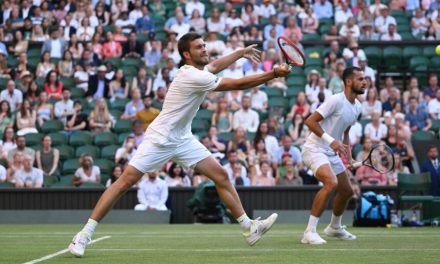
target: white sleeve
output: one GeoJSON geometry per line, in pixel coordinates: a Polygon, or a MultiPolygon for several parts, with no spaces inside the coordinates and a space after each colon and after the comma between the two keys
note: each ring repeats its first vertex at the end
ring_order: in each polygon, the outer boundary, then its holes
{"type": "Polygon", "coordinates": [[[63,114],[64,110],[64,108],[62,108],[61,104],[57,103],[55,105],[55,115],[57,118],[61,118],[63,114]]]}
{"type": "Polygon", "coordinates": [[[138,188],[137,195],[139,203],[144,205],[148,205],[148,202],[143,191],[143,186],[141,183],[138,188]]]}
{"type": "Polygon", "coordinates": [[[193,80],[198,91],[202,92],[206,92],[215,90],[219,84],[221,80],[222,79],[218,77],[207,70],[197,72],[194,77],[193,75],[193,80]]]}
{"type": "Polygon", "coordinates": [[[39,182],[43,183],[44,181],[43,174],[42,170],[38,169],[36,169],[36,176],[35,183],[41,183],[39,182]]]}
{"type": "Polygon", "coordinates": [[[6,180],[6,168],[5,170],[4,166],[0,165],[0,182],[2,182],[6,180]]]}
{"type": "Polygon", "coordinates": [[[259,124],[259,116],[257,112],[253,111],[251,112],[252,114],[252,119],[253,119],[251,123],[251,125],[248,129],[249,132],[257,132],[259,124]]]}
{"type": "Polygon", "coordinates": [[[18,92],[18,103],[22,103],[23,101],[23,95],[21,91],[19,89],[18,92]]]}
{"type": "Polygon", "coordinates": [[[168,198],[168,185],[163,181],[161,185],[162,189],[161,191],[160,200],[158,201],[157,208],[166,207],[165,204],[168,198]]]}
{"type": "Polygon", "coordinates": [[[324,119],[331,115],[333,112],[337,110],[340,104],[339,99],[341,98],[338,96],[332,96],[320,106],[317,110],[317,111],[324,119]]]}

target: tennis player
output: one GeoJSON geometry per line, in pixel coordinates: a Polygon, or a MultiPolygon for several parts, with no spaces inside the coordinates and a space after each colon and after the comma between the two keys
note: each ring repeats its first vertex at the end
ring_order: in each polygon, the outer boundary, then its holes
{"type": "Polygon", "coordinates": [[[361,104],[356,98],[358,95],[363,94],[367,84],[362,69],[355,67],[351,67],[344,70],[342,78],[345,86],[344,91],[334,95],[321,105],[305,122],[311,131],[303,147],[302,152],[303,160],[306,166],[312,170],[316,178],[324,184],[321,190],[317,193],[312,205],[311,213],[306,231],[301,242],[305,244],[324,244],[327,242],[320,237],[316,230],[319,219],[325,208],[331,194],[336,191],[336,193],[333,204],[333,212],[330,224],[325,228],[324,232],[327,236],[336,237],[345,240],[353,240],[357,238],[341,226],[341,218],[347,204],[353,193],[349,178],[345,171],[345,168],[338,154],[346,156],[351,165],[352,161],[349,144],[349,134],[350,126],[354,124],[361,112],[361,104]]]}
{"type": "Polygon", "coordinates": [[[211,154],[191,133],[191,123],[208,92],[215,91],[243,90],[247,88],[255,87],[277,77],[288,75],[292,69],[286,64],[281,65],[271,71],[238,79],[220,78],[215,75],[242,57],[255,61],[260,61],[260,51],[256,49],[256,45],[252,45],[209,63],[209,59],[205,43],[200,35],[196,33],[187,33],[178,41],[178,50],[185,64],[178,71],[170,86],[164,102],[162,111],[146,130],[144,139],[121,177],[104,192],[83,229],[74,237],[69,249],[72,254],[79,257],[83,255],[86,247],[91,239],[97,225],[125,192],[134,184],[138,182],[144,174],[159,168],[170,159],[184,166],[193,168],[199,173],[206,176],[215,182],[220,197],[240,224],[246,241],[249,245],[253,245],[260,240],[263,234],[270,229],[277,217],[276,213],[263,220],[251,220],[245,213],[238,195],[235,189],[229,180],[227,173],[211,154]]]}

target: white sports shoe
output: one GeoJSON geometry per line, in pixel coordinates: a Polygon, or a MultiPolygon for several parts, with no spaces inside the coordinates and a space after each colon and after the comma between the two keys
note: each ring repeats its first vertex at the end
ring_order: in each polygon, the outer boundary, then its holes
{"type": "Polygon", "coordinates": [[[356,236],[350,233],[346,230],[344,226],[342,226],[338,228],[334,228],[329,225],[324,229],[324,233],[328,236],[331,237],[336,237],[342,240],[355,240],[356,238],[356,236]]]}
{"type": "Polygon", "coordinates": [[[304,231],[304,235],[301,241],[301,243],[306,244],[317,245],[326,244],[327,242],[323,239],[321,238],[317,232],[310,231],[306,231],[305,233],[304,231]]]}
{"type": "Polygon", "coordinates": [[[276,220],[278,216],[278,214],[274,213],[267,218],[263,220],[260,220],[260,218],[254,219],[256,220],[251,220],[251,224],[250,229],[248,233],[243,233],[243,237],[244,236],[247,243],[251,246],[252,246],[259,241],[262,237],[272,226],[276,220]]]}
{"type": "Polygon", "coordinates": [[[81,231],[75,235],[73,239],[68,248],[71,253],[77,257],[82,257],[84,254],[86,247],[91,240],[91,239],[85,232],[81,231]]]}

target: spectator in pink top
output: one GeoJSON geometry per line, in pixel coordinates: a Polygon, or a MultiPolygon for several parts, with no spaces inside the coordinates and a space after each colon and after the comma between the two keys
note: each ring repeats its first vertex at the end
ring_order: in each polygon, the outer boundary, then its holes
{"type": "Polygon", "coordinates": [[[113,40],[113,33],[111,32],[107,32],[106,34],[107,42],[104,43],[102,47],[102,53],[103,59],[106,59],[114,57],[120,57],[122,53],[122,49],[121,44],[113,40]]]}
{"type": "Polygon", "coordinates": [[[47,74],[46,79],[44,85],[44,89],[48,95],[49,99],[62,99],[62,93],[63,83],[58,80],[58,75],[56,71],[52,70],[47,74]]]}

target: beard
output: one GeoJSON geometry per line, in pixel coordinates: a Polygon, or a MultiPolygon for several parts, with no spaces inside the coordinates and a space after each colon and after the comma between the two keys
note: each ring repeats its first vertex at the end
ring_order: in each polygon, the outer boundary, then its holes
{"type": "Polygon", "coordinates": [[[352,91],[358,95],[364,94],[366,88],[361,86],[358,87],[354,86],[352,87],[352,91]]]}

